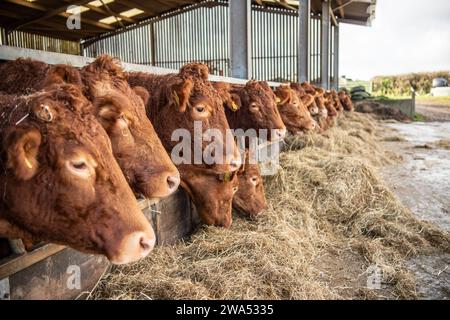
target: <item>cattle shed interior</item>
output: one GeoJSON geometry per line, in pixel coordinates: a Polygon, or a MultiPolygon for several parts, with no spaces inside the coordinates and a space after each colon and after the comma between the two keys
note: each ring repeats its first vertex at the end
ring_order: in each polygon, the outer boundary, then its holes
{"type": "MultiPolygon", "coordinates": [[[[0,42],[2,46],[0,59],[13,58],[13,54],[34,57],[34,51],[5,51],[8,46],[74,55],[86,57],[85,61],[102,54],[108,54],[119,58],[124,62],[135,65],[149,66],[148,70],[176,70],[186,63],[194,61],[207,63],[212,74],[217,76],[271,81],[275,83],[290,81],[309,81],[327,88],[337,88],[339,76],[339,24],[346,23],[370,26],[375,16],[376,0],[157,0],[151,1],[131,0],[5,0],[0,3],[0,42]]],[[[53,55],[44,60],[50,63],[58,56],[53,55]]]]}
{"type": "MultiPolygon", "coordinates": [[[[370,26],[375,16],[376,0],[151,0],[1,0],[0,5],[0,61],[28,57],[51,64],[68,64],[81,68],[103,53],[120,58],[126,71],[141,71],[162,74],[177,72],[185,63],[202,62],[210,66],[210,81],[223,81],[231,83],[246,83],[248,79],[268,81],[272,88],[284,82],[311,82],[325,88],[337,88],[339,77],[339,27],[341,23],[370,26]]],[[[7,251],[6,259],[0,256],[0,299],[60,298],[71,299],[81,297],[87,288],[92,288],[109,266],[106,258],[89,256],[57,244],[40,244],[29,251],[21,240],[0,239],[0,252],[7,251]],[[81,290],[74,290],[61,285],[60,279],[66,276],[67,264],[84,266],[82,271],[89,275],[81,290]]],[[[138,199],[139,207],[152,225],[156,235],[157,244],[172,243],[177,239],[190,233],[200,222],[187,194],[181,188],[172,196],[155,203],[147,199],[138,199]]]]}

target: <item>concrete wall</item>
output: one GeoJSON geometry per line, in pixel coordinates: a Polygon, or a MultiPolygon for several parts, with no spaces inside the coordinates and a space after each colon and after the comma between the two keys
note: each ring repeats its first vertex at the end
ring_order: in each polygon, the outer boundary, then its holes
{"type": "Polygon", "coordinates": [[[450,87],[441,87],[437,88],[433,88],[431,91],[431,95],[433,96],[440,97],[450,96],[450,87]]]}

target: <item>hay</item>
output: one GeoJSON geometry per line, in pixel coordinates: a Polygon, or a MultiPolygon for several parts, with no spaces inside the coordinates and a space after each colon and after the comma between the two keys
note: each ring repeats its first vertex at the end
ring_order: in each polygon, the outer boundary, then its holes
{"type": "Polygon", "coordinates": [[[450,139],[442,139],[435,143],[436,147],[442,149],[450,150],[450,139]]]}
{"type": "Polygon", "coordinates": [[[384,150],[377,140],[378,125],[370,116],[349,114],[339,119],[338,126],[321,135],[310,135],[289,140],[287,152],[282,154],[280,161],[282,168],[279,174],[266,180],[266,193],[269,204],[268,212],[256,221],[248,221],[235,217],[233,227],[229,230],[206,226],[189,239],[173,246],[159,247],[145,260],[130,266],[116,267],[112,273],[103,278],[91,297],[95,299],[281,299],[416,298],[414,280],[405,267],[406,259],[417,254],[434,250],[450,251],[450,235],[426,223],[418,221],[392,194],[376,174],[376,166],[397,162],[398,158],[384,150]],[[378,265],[383,271],[383,291],[366,289],[366,267],[378,265]]]}

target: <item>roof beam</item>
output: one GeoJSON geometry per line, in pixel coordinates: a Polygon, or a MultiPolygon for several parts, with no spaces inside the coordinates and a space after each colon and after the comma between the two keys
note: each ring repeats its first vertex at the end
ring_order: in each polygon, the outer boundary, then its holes
{"type": "Polygon", "coordinates": [[[149,8],[140,4],[137,4],[128,0],[116,0],[116,2],[125,6],[131,9],[134,8],[135,8],[139,9],[152,16],[158,15],[157,14],[157,13],[149,8]]]}
{"type": "MultiPolygon", "coordinates": [[[[22,0],[7,0],[5,1],[19,5],[28,7],[40,11],[45,11],[46,13],[42,15],[36,16],[24,21],[21,21],[8,27],[9,30],[12,31],[20,28],[26,25],[34,23],[48,18],[57,15],[67,18],[73,16],[69,13],[65,12],[67,8],[67,3],[65,6],[61,6],[55,9],[46,12],[48,9],[44,6],[34,3],[22,0]]],[[[109,25],[92,20],[84,18],[82,18],[82,22],[91,25],[95,26],[102,29],[109,30],[114,30],[115,28],[109,25]]],[[[87,0],[77,0],[79,1],[70,2],[71,5],[76,5],[86,3],[91,1],[87,0]]]]}
{"type": "MultiPolygon", "coordinates": [[[[335,12],[339,10],[342,18],[346,17],[345,16],[344,8],[354,2],[356,1],[354,0],[348,0],[346,3],[342,4],[339,5],[339,6],[332,9],[333,12],[335,12]]],[[[341,0],[339,2],[341,3],[341,0]]]]}
{"type": "MultiPolygon", "coordinates": [[[[106,17],[112,15],[105,10],[100,7],[96,7],[91,5],[88,3],[83,5],[83,6],[94,12],[96,12],[105,16],[106,17]]],[[[121,18],[123,20],[133,24],[136,23],[137,23],[137,21],[131,18],[123,16],[119,14],[116,15],[121,18]]],[[[72,1],[70,0],[63,0],[64,2],[69,3],[72,1]]],[[[88,1],[91,2],[92,0],[88,1]]]]}

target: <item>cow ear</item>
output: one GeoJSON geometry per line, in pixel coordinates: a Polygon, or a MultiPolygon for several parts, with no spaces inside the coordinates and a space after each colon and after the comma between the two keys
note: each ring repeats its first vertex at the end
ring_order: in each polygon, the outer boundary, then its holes
{"type": "Polygon", "coordinates": [[[303,103],[306,107],[309,107],[314,101],[314,96],[311,95],[311,94],[307,94],[303,96],[302,95],[301,99],[303,103]]]}
{"type": "Polygon", "coordinates": [[[231,96],[231,98],[227,104],[227,106],[231,111],[235,112],[241,108],[242,104],[241,100],[239,96],[239,95],[233,93],[233,94],[229,95],[231,96]]]}
{"type": "Polygon", "coordinates": [[[42,138],[40,133],[37,129],[31,128],[33,129],[19,129],[14,131],[7,139],[7,157],[8,155],[7,164],[7,168],[12,170],[17,178],[24,180],[29,180],[37,173],[39,166],[38,160],[37,159],[38,153],[42,138]]]}
{"type": "Polygon", "coordinates": [[[177,84],[175,84],[172,88],[170,100],[171,104],[175,105],[179,112],[185,112],[188,104],[189,104],[189,99],[194,85],[192,80],[188,79],[186,79],[177,84]]]}
{"type": "Polygon", "coordinates": [[[292,99],[291,90],[288,90],[288,88],[280,88],[277,92],[280,96],[277,95],[278,99],[277,101],[280,101],[276,104],[280,106],[287,104],[292,99]]]}
{"type": "Polygon", "coordinates": [[[150,95],[148,91],[148,90],[143,87],[139,86],[137,86],[132,88],[135,94],[139,96],[142,100],[144,104],[145,107],[149,101],[150,95]]]}

